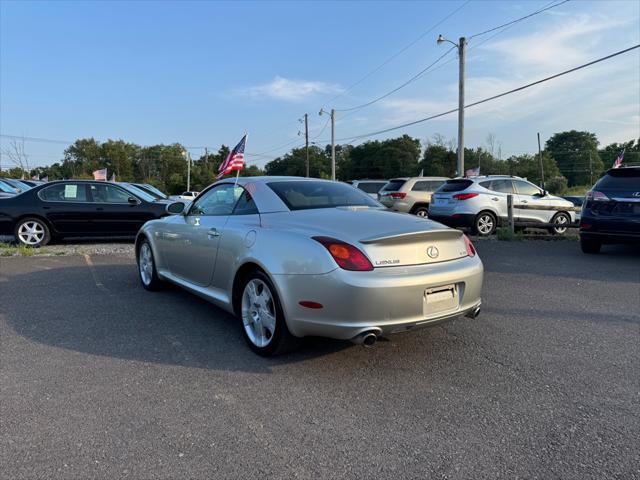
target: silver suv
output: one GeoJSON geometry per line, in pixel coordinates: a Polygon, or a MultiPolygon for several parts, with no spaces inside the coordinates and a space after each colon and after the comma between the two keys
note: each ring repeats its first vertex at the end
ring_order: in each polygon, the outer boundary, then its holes
{"type": "Polygon", "coordinates": [[[554,223],[554,227],[549,230],[553,233],[562,234],[566,232],[568,225],[575,222],[575,213],[570,210],[573,206],[571,202],[549,194],[539,187],[519,177],[491,175],[448,180],[434,195],[429,210],[429,218],[449,226],[458,227],[469,227],[476,233],[482,236],[491,235],[499,225],[505,225],[508,219],[507,202],[507,195],[513,195],[513,211],[514,221],[532,223],[554,223]],[[517,208],[520,206],[553,208],[542,210],[527,208],[517,208]]]}
{"type": "Polygon", "coordinates": [[[431,203],[432,193],[442,186],[448,178],[444,177],[413,177],[411,178],[401,178],[391,179],[382,189],[378,194],[378,200],[387,207],[395,211],[415,214],[422,217],[427,217],[430,201],[431,203]]]}

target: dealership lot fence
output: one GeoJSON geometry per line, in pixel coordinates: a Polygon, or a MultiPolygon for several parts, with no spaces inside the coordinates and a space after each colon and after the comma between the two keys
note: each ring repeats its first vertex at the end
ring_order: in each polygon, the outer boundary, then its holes
{"type": "MultiPolygon", "coordinates": [[[[508,219],[508,227],[513,234],[515,227],[546,228],[551,228],[557,225],[553,223],[529,222],[522,222],[514,221],[513,208],[535,210],[540,210],[555,211],[560,210],[556,206],[519,204],[514,206],[513,202],[513,195],[507,195],[508,219]]],[[[581,212],[581,207],[572,206],[570,207],[566,207],[561,210],[571,212],[581,212]]],[[[579,223],[571,223],[566,225],[567,228],[579,228],[579,223]]]]}

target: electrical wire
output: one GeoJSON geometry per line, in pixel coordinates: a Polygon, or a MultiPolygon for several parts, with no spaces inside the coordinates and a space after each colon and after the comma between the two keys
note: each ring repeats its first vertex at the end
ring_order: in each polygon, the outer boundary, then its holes
{"type": "Polygon", "coordinates": [[[427,35],[466,6],[472,0],[466,0],[466,1],[424,32],[414,40],[401,49],[361,78],[357,81],[326,102],[324,104],[329,104],[337,99],[341,97],[375,73],[385,66],[418,42],[427,35]]]}
{"type": "Polygon", "coordinates": [[[571,0],[564,0],[559,3],[548,5],[542,8],[527,15],[506,23],[492,28],[475,34],[470,36],[469,40],[479,36],[481,36],[494,31],[520,22],[526,19],[564,4],[571,0]]]}
{"type": "MultiPolygon", "coordinates": [[[[582,69],[639,48],[640,44],[621,50],[606,56],[559,73],[527,84],[522,86],[493,96],[465,105],[465,108],[469,108],[531,87],[559,77],[582,69]]],[[[455,108],[450,110],[396,126],[374,132],[337,139],[337,141],[341,141],[350,139],[354,140],[362,138],[375,136],[392,131],[421,123],[456,112],[459,108],[455,108]]]]}
{"type": "Polygon", "coordinates": [[[44,138],[34,137],[20,136],[16,135],[0,134],[0,137],[5,138],[28,141],[30,142],[51,143],[62,144],[69,145],[75,143],[70,141],[62,140],[48,139],[44,138]]]}
{"type": "Polygon", "coordinates": [[[342,112],[347,112],[361,109],[371,105],[389,96],[403,88],[419,78],[425,74],[429,70],[437,64],[444,58],[452,51],[457,47],[453,46],[433,62],[409,79],[397,87],[388,92],[387,93],[368,102],[354,107],[340,109],[336,108],[335,111],[342,112]]]}

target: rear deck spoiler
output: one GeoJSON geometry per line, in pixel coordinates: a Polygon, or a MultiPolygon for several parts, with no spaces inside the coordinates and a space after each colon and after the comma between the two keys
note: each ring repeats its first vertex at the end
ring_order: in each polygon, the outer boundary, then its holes
{"type": "Polygon", "coordinates": [[[402,241],[411,240],[418,241],[423,239],[426,240],[434,240],[438,239],[442,240],[447,239],[459,239],[464,234],[459,230],[445,228],[440,228],[436,229],[407,232],[405,231],[397,232],[391,232],[381,236],[371,237],[359,240],[363,244],[388,243],[392,243],[395,241],[402,241]]]}

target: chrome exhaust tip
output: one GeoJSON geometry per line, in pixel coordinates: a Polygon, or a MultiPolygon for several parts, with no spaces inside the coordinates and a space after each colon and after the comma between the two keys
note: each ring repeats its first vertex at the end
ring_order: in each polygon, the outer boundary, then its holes
{"type": "Polygon", "coordinates": [[[376,344],[378,337],[377,333],[372,331],[368,331],[360,334],[352,338],[351,341],[355,344],[360,344],[366,347],[372,347],[376,344]]]}
{"type": "Polygon", "coordinates": [[[473,319],[477,318],[480,314],[481,310],[481,306],[477,306],[466,314],[466,317],[473,319]]]}

